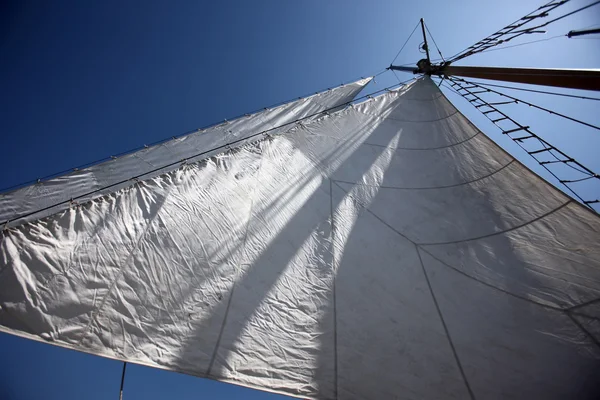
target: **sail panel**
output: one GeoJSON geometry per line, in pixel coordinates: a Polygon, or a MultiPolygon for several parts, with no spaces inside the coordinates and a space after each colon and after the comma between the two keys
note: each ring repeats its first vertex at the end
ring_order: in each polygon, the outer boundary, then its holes
{"type": "Polygon", "coordinates": [[[269,136],[182,166],[50,216],[4,230],[0,235],[0,330],[104,356],[307,398],[330,399],[387,398],[458,398],[473,397],[557,398],[580,397],[596,376],[600,351],[594,339],[600,292],[600,223],[597,216],[528,170],[481,133],[453,107],[430,80],[426,79],[356,105],[294,125],[269,136]]]}

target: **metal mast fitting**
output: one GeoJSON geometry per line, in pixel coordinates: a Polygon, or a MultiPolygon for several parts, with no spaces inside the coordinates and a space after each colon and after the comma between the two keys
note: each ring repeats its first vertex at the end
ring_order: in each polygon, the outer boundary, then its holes
{"type": "Polygon", "coordinates": [[[425,50],[426,55],[426,59],[421,59],[417,64],[418,68],[422,70],[427,70],[431,67],[431,62],[429,53],[429,49],[426,35],[424,21],[421,17],[420,21],[423,37],[424,40],[421,48],[425,50]]]}
{"type": "MultiPolygon", "coordinates": [[[[427,50],[427,59],[420,59],[415,67],[398,66],[392,65],[388,69],[418,74],[433,75],[447,78],[453,76],[457,76],[499,81],[538,85],[578,89],[600,91],[600,69],[562,69],[528,68],[490,67],[468,66],[454,66],[449,62],[443,62],[439,64],[431,64],[427,50]]],[[[426,39],[423,47],[427,48],[426,39]]]]}

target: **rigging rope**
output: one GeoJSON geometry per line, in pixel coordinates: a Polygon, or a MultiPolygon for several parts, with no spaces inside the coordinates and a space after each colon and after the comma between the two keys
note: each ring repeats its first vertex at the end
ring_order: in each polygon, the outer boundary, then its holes
{"type": "Polygon", "coordinates": [[[543,18],[549,15],[548,13],[558,7],[571,0],[563,0],[556,3],[551,2],[537,9],[536,11],[546,8],[549,9],[537,15],[531,15],[533,12],[520,19],[512,24],[505,27],[464,50],[451,58],[449,62],[455,62],[468,56],[482,52],[498,45],[512,40],[525,34],[544,33],[544,31],[539,31],[538,29],[587,9],[600,3],[600,0],[594,2],[546,22],[542,24],[516,31],[514,30],[520,28],[538,18],[543,18]],[[501,38],[512,35],[506,39],[501,38]]]}
{"type": "MultiPolygon", "coordinates": [[[[488,103],[476,94],[468,90],[472,87],[463,87],[462,83],[474,84],[460,79],[452,78],[448,78],[452,85],[456,85],[460,89],[468,93],[464,94],[453,88],[443,83],[443,86],[471,103],[481,113],[530,156],[561,184],[565,187],[583,204],[595,212],[598,212],[590,205],[598,202],[598,200],[585,200],[573,189],[569,185],[569,183],[581,182],[593,178],[600,179],[600,176],[537,135],[529,129],[529,126],[522,125],[504,113],[493,106],[493,103],[488,103]],[[584,175],[586,178],[576,179],[561,179],[548,167],[554,163],[559,163],[568,167],[584,175]],[[536,139],[543,148],[530,151],[523,145],[523,141],[529,139],[536,139]],[[507,120],[519,128],[507,130],[499,126],[497,122],[507,120]],[[546,161],[539,159],[536,155],[545,152],[549,153],[556,161],[546,161]],[[521,131],[525,131],[530,136],[518,137],[512,137],[511,134],[521,131]],[[495,120],[489,115],[495,112],[503,117],[495,120]],[[491,111],[482,111],[481,107],[489,107],[491,111]],[[556,156],[553,151],[557,152],[563,159],[556,156]],[[465,96],[471,95],[475,99],[470,99],[465,96]],[[474,104],[475,100],[481,104],[474,104]],[[578,168],[571,164],[574,164],[582,169],[578,168]]],[[[497,104],[507,104],[505,103],[494,103],[497,104]]]]}
{"type": "Polygon", "coordinates": [[[394,63],[406,45],[416,30],[420,23],[419,21],[405,42],[398,52],[395,57],[391,63],[392,64],[394,63]]]}
{"type": "Polygon", "coordinates": [[[480,53],[484,53],[494,51],[502,50],[510,48],[518,47],[523,46],[529,44],[535,43],[552,40],[557,38],[566,37],[568,36],[566,35],[559,35],[548,38],[536,40],[508,46],[503,47],[499,48],[493,48],[486,50],[481,51],[480,53]]]}
{"type": "Polygon", "coordinates": [[[8,223],[21,219],[66,203],[78,204],[74,201],[89,196],[113,187],[121,185],[131,181],[135,181],[143,177],[157,172],[163,169],[187,163],[187,161],[210,153],[217,150],[228,150],[233,145],[239,144],[248,140],[262,135],[265,136],[270,132],[280,128],[293,125],[305,120],[321,115],[325,115],[333,110],[339,110],[343,107],[370,98],[374,95],[389,91],[397,87],[400,87],[416,78],[412,78],[397,84],[395,84],[335,106],[312,114],[253,134],[207,150],[198,153],[185,158],[153,169],[140,174],[93,190],[67,200],[60,201],[49,206],[10,218],[0,223],[6,230],[8,223]]]}
{"type": "Polygon", "coordinates": [[[511,32],[515,29],[524,25],[531,21],[530,17],[533,17],[532,14],[545,8],[552,7],[551,9],[546,11],[546,13],[570,0],[563,1],[556,4],[552,0],[544,5],[539,7],[525,16],[515,21],[503,28],[485,38],[470,46],[450,57],[450,62],[457,60],[459,55],[466,53],[470,49],[475,49],[480,47],[493,41],[506,34],[511,32]],[[491,38],[495,36],[497,38],[491,38]],[[506,30],[506,32],[502,31],[506,30]]]}
{"type": "Polygon", "coordinates": [[[123,389],[124,385],[127,362],[123,362],[122,376],[121,379],[120,387],[119,400],[123,400],[123,389]]]}
{"type": "Polygon", "coordinates": [[[477,82],[476,80],[471,82],[476,83],[485,84],[485,86],[499,87],[502,88],[523,91],[537,93],[566,97],[597,101],[600,101],[600,98],[589,97],[585,96],[572,95],[568,94],[552,92],[536,90],[532,89],[520,88],[514,87],[495,84],[477,82]]]}
{"type": "Polygon", "coordinates": [[[432,40],[433,41],[436,48],[440,56],[441,60],[443,60],[445,63],[445,60],[435,40],[433,36],[428,28],[428,27],[424,22],[424,25],[432,40]]]}

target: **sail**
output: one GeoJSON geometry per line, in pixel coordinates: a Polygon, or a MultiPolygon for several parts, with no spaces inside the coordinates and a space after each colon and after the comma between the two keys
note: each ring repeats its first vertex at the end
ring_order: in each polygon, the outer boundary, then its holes
{"type": "Polygon", "coordinates": [[[528,170],[467,121],[427,77],[409,85],[355,105],[288,126],[274,134],[174,168],[53,214],[11,227],[0,235],[0,330],[99,355],[305,398],[328,399],[443,398],[582,398],[600,379],[600,218],[528,170]]]}

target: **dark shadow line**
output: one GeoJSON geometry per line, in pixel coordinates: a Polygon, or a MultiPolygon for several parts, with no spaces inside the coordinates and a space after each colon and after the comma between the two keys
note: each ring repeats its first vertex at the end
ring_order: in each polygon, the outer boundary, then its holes
{"type": "Polygon", "coordinates": [[[474,400],[475,398],[474,394],[470,386],[465,373],[452,340],[447,326],[444,319],[440,308],[433,290],[427,273],[422,260],[419,249],[418,245],[415,245],[416,250],[418,255],[420,264],[423,272],[430,292],[435,306],[444,329],[445,333],[459,369],[466,387],[469,393],[471,399],[474,400]]]}
{"type": "Polygon", "coordinates": [[[600,301],[600,298],[597,298],[592,300],[579,304],[566,309],[566,311],[572,311],[572,310],[587,306],[600,301]]]}
{"type": "Polygon", "coordinates": [[[410,190],[426,190],[441,189],[457,187],[470,184],[487,178],[501,171],[515,161],[514,159],[509,162],[500,168],[488,174],[470,181],[462,182],[457,184],[432,187],[401,187],[378,185],[373,185],[361,183],[345,181],[343,180],[333,180],[337,182],[348,184],[361,186],[376,187],[382,189],[410,190]]]}
{"type": "Polygon", "coordinates": [[[594,320],[600,321],[600,317],[592,316],[585,313],[582,313],[574,311],[569,311],[568,309],[565,311],[572,315],[579,316],[594,320]]]}
{"type": "Polygon", "coordinates": [[[436,150],[444,149],[456,146],[464,143],[472,139],[477,136],[482,132],[478,131],[477,133],[463,140],[449,145],[429,148],[421,148],[399,147],[389,147],[382,145],[370,143],[363,142],[362,145],[366,145],[378,147],[382,147],[395,150],[419,151],[436,150]]]}
{"type": "Polygon", "coordinates": [[[472,238],[453,241],[444,242],[426,243],[419,243],[420,246],[427,246],[440,245],[453,244],[471,241],[482,239],[506,233],[523,227],[533,223],[559,210],[573,202],[574,200],[570,199],[558,207],[547,212],[531,220],[519,225],[497,232],[477,237],[472,238]]]}
{"type": "MultiPolygon", "coordinates": [[[[420,248],[422,250],[445,266],[459,273],[464,276],[491,288],[511,296],[528,302],[546,308],[561,312],[566,312],[566,310],[561,308],[537,302],[532,300],[507,291],[472,276],[454,267],[439,259],[424,248],[420,248]]],[[[406,239],[418,247],[423,246],[415,242],[393,227],[363,205],[355,197],[355,200],[360,203],[362,208],[394,232],[406,239]]],[[[354,198],[351,194],[347,192],[349,196],[354,198]]]]}
{"type": "MultiPolygon", "coordinates": [[[[546,308],[561,312],[566,312],[567,309],[563,309],[558,307],[552,306],[534,301],[530,299],[526,298],[497,287],[470,275],[454,267],[439,259],[424,248],[420,248],[422,250],[445,266],[459,273],[464,276],[491,288],[511,296],[528,302],[546,308]]],[[[390,225],[366,207],[357,199],[344,189],[337,185],[339,187],[346,192],[349,196],[354,198],[361,206],[364,210],[370,214],[394,232],[406,239],[418,247],[422,246],[422,244],[418,244],[390,225]]],[[[564,207],[567,203],[558,208],[564,207]]],[[[338,183],[334,181],[334,183],[338,183]]]]}
{"type": "Polygon", "coordinates": [[[460,274],[483,285],[496,290],[500,292],[505,294],[536,305],[549,309],[560,312],[567,312],[566,309],[545,304],[541,303],[519,295],[512,293],[504,289],[498,287],[479,279],[453,266],[452,266],[441,260],[431,253],[422,247],[421,250],[423,251],[446,267],[451,269],[460,274]]]}
{"type": "Polygon", "coordinates": [[[375,118],[377,118],[385,120],[391,120],[399,122],[418,123],[424,123],[435,122],[447,119],[457,114],[459,112],[458,111],[455,107],[455,111],[452,113],[440,118],[431,120],[403,120],[389,117],[389,116],[384,117],[377,115],[370,114],[363,111],[357,109],[357,111],[365,115],[375,118]]]}
{"type": "Polygon", "coordinates": [[[566,313],[569,317],[579,329],[585,333],[595,344],[599,349],[600,347],[600,341],[593,335],[578,321],[568,312],[566,313]]]}
{"type": "Polygon", "coordinates": [[[416,101],[420,101],[424,102],[429,101],[434,101],[442,97],[443,96],[439,95],[435,97],[430,99],[411,98],[405,98],[402,100],[416,101]]]}
{"type": "Polygon", "coordinates": [[[363,204],[354,196],[348,191],[346,190],[338,184],[338,181],[332,180],[333,184],[334,183],[349,196],[353,198],[361,207],[363,209],[374,217],[394,232],[401,236],[412,243],[416,245],[418,244],[393,227],[383,220],[378,216],[370,210],[363,204]]]}

